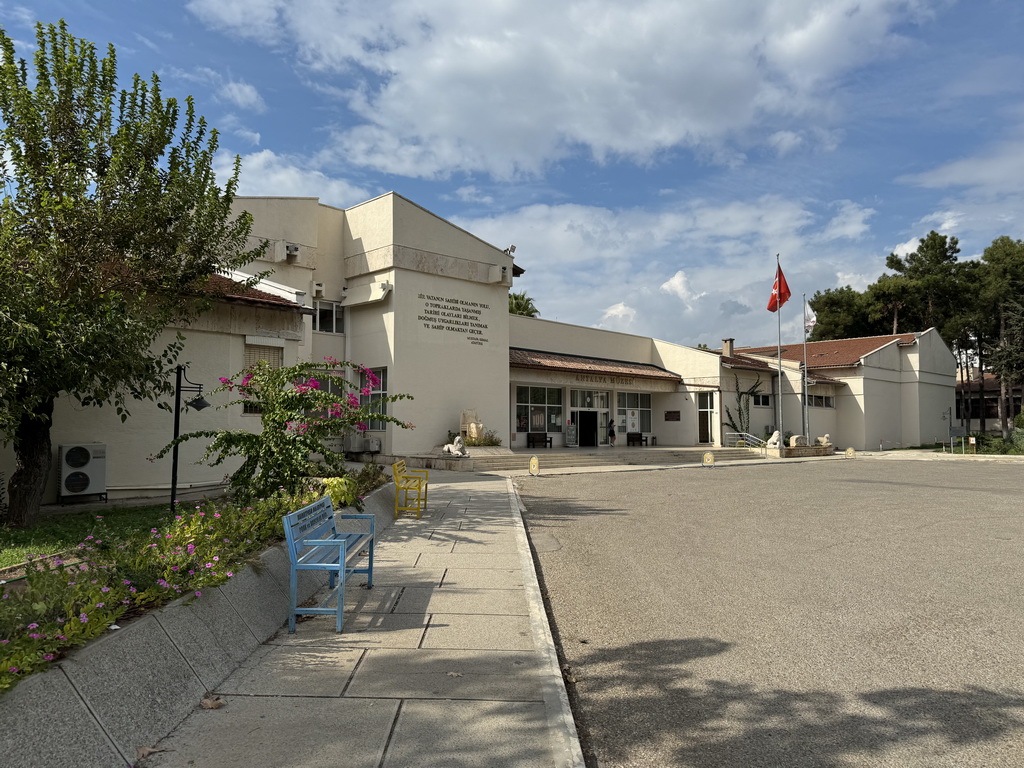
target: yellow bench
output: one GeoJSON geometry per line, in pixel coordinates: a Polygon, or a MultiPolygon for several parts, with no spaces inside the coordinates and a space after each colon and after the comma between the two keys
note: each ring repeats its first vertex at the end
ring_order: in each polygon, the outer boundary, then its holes
{"type": "Polygon", "coordinates": [[[428,489],[429,473],[427,469],[408,469],[405,460],[400,460],[392,465],[395,488],[395,518],[399,516],[400,512],[416,512],[416,517],[420,518],[422,512],[426,509],[428,489]]]}

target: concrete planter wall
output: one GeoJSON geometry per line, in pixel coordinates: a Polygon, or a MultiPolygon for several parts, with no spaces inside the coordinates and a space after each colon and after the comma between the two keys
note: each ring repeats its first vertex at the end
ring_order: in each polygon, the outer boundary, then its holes
{"type": "MultiPolygon", "coordinates": [[[[283,543],[262,553],[260,567],[248,568],[218,588],[209,589],[189,604],[183,599],[148,614],[76,650],[42,674],[32,675],[0,698],[0,750],[5,768],[121,768],[135,764],[137,746],[151,746],[170,733],[199,703],[205,692],[216,687],[287,621],[289,565],[283,543]]],[[[378,533],[393,521],[394,487],[389,484],[366,497],[364,511],[375,514],[378,533]]],[[[327,582],[311,571],[300,584],[300,601],[306,599],[327,582]]]]}

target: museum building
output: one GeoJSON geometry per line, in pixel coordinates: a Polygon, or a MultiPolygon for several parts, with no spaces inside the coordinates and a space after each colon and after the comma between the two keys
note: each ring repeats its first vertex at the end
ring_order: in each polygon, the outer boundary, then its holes
{"type": "MultiPolygon", "coordinates": [[[[945,434],[944,416],[953,402],[955,367],[952,356],[933,328],[920,333],[807,344],[805,396],[803,345],[785,346],[780,365],[775,348],[740,348],[728,337],[720,350],[703,350],[640,336],[508,314],[508,292],[522,269],[513,261],[513,249],[494,246],[393,192],[346,209],[321,204],[317,198],[239,197],[234,206],[253,215],[253,238],[269,241],[263,259],[249,266],[251,273],[273,272],[255,288],[229,296],[187,328],[168,328],[164,342],[179,331],[187,338],[180,360],[188,364],[188,381],[206,384],[207,391],[260,359],[279,366],[332,357],[359,363],[374,371],[380,383],[370,395],[409,394],[413,398],[389,404],[391,415],[416,427],[404,430],[382,421],[370,422],[368,432],[346,436],[346,450],[404,457],[428,456],[466,426],[466,414],[511,449],[607,446],[609,421],[614,420],[624,448],[627,434],[644,444],[663,446],[718,446],[726,443],[739,392],[754,390],[747,429],[756,436],[779,426],[779,393],[784,431],[818,436],[829,434],[834,445],[859,449],[918,444],[945,434]]],[[[56,500],[67,474],[62,453],[75,446],[102,448],[104,492],[113,497],[158,496],[168,492],[169,460],[149,460],[171,437],[171,415],[141,401],[123,425],[110,408],[83,408],[62,397],[53,416],[54,467],[46,501],[56,500]]],[[[183,413],[181,432],[197,429],[259,429],[259,415],[234,407],[183,413]]],[[[182,444],[178,487],[184,490],[215,488],[223,482],[225,469],[196,463],[205,446],[196,441],[182,444]]],[[[0,471],[9,476],[13,463],[9,446],[0,455],[0,471]]]]}

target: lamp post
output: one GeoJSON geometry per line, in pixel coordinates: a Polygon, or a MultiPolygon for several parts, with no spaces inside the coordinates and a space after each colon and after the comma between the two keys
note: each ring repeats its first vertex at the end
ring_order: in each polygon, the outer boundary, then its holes
{"type": "Polygon", "coordinates": [[[180,432],[181,396],[183,392],[195,392],[196,396],[184,404],[186,409],[190,406],[199,412],[211,405],[202,397],[203,385],[192,382],[185,376],[185,365],[176,365],[176,371],[173,434],[171,492],[171,514],[175,514],[176,508],[177,482],[178,470],[178,446],[177,442],[180,432]]]}

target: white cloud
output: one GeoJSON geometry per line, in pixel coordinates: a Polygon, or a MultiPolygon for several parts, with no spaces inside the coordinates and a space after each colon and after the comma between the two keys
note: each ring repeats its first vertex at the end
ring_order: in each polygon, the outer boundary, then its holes
{"type": "Polygon", "coordinates": [[[1000,142],[975,155],[952,161],[926,172],[901,176],[897,180],[906,183],[927,188],[952,188],[963,187],[972,188],[989,196],[1010,192],[1024,192],[1024,139],[1013,139],[1000,142]]]}
{"type": "Polygon", "coordinates": [[[837,203],[838,212],[829,222],[822,234],[822,239],[828,241],[841,238],[852,239],[860,238],[869,231],[867,220],[876,213],[874,209],[863,207],[849,200],[844,200],[837,203]]]}
{"type": "Polygon", "coordinates": [[[844,76],[878,57],[896,56],[906,45],[895,30],[944,0],[774,0],[681,3],[676,0],[641,0],[627,4],[583,0],[482,3],[477,0],[406,0],[374,5],[325,0],[191,0],[186,6],[205,24],[280,50],[292,48],[297,61],[321,80],[344,79],[346,105],[362,123],[338,128],[333,138],[337,155],[391,174],[430,177],[483,170],[503,179],[538,174],[551,164],[582,151],[601,162],[618,157],[646,164],[673,148],[691,148],[709,162],[734,165],[744,162],[744,143],[769,143],[781,154],[796,151],[810,136],[831,135],[832,102],[844,76]],[[799,122],[799,130],[778,125],[799,122]]]}
{"type": "Polygon", "coordinates": [[[683,270],[679,270],[668,280],[658,288],[662,291],[671,294],[681,299],[688,309],[692,306],[693,302],[707,295],[707,292],[695,292],[691,287],[688,278],[683,270]]]}
{"type": "MultiPolygon", "coordinates": [[[[295,196],[318,197],[323,203],[339,207],[347,207],[363,201],[373,195],[366,190],[340,179],[329,177],[302,160],[279,155],[269,150],[263,150],[252,154],[243,155],[238,194],[258,196],[295,196]]],[[[234,155],[223,152],[218,154],[215,163],[215,171],[222,181],[231,174],[234,155]]]]}
{"type": "Polygon", "coordinates": [[[239,108],[261,113],[266,111],[266,104],[256,87],[248,83],[237,81],[227,81],[220,86],[217,92],[218,97],[234,105],[239,108]]]}
{"type": "Polygon", "coordinates": [[[635,309],[626,305],[624,302],[620,302],[605,309],[602,315],[602,321],[607,321],[610,325],[601,327],[613,327],[614,329],[621,330],[630,326],[634,320],[637,313],[635,309]]]}

